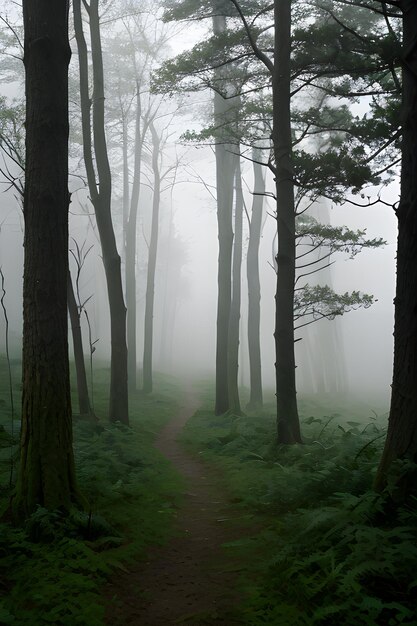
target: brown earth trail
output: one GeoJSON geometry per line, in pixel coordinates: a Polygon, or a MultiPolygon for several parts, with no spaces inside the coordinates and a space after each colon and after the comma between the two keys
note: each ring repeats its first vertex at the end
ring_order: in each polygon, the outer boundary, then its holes
{"type": "MultiPolygon", "coordinates": [[[[238,564],[232,563],[222,544],[241,537],[244,532],[241,523],[233,522],[233,506],[219,484],[221,475],[187,452],[177,440],[178,435],[200,404],[194,395],[188,393],[179,414],[161,431],[155,446],[170,460],[177,471],[183,476],[185,485],[184,500],[176,516],[177,535],[166,546],[153,549],[146,562],[138,563],[137,569],[113,581],[110,590],[111,597],[115,599],[108,608],[105,623],[141,626],[162,626],[170,624],[184,624],[191,626],[227,625],[232,626],[244,623],[230,616],[239,601],[234,586],[238,564]]],[[[234,517],[239,518],[243,514],[235,509],[234,517]]]]}

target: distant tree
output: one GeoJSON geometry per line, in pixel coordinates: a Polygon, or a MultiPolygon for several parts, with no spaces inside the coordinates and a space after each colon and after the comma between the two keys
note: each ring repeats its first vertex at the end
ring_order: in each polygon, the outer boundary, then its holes
{"type": "MultiPolygon", "coordinates": [[[[276,325],[275,331],[278,441],[282,444],[301,441],[296,396],[294,342],[294,306],[296,271],[296,217],[305,210],[301,204],[302,197],[307,197],[310,203],[321,196],[331,197],[342,203],[347,191],[358,191],[364,183],[378,183],[378,172],[372,169],[369,162],[387,152],[393,141],[386,143],[385,135],[372,133],[371,120],[354,118],[348,107],[334,107],[326,98],[342,93],[353,98],[355,78],[385,82],[387,90],[391,89],[391,82],[384,77],[390,72],[390,61],[382,57],[373,23],[370,41],[359,35],[360,44],[356,46],[357,36],[351,27],[348,31],[332,15],[328,15],[327,34],[332,33],[327,46],[320,11],[326,11],[312,4],[307,7],[300,2],[285,0],[273,3],[257,3],[228,0],[222,4],[222,11],[236,24],[218,36],[207,39],[162,67],[159,77],[161,86],[180,79],[183,89],[201,89],[209,87],[228,100],[227,82],[239,76],[241,83],[240,94],[244,102],[240,116],[241,128],[238,142],[250,148],[262,139],[268,142],[263,161],[272,172],[275,180],[274,198],[276,205],[278,243],[277,254],[276,325]],[[310,96],[323,88],[324,98],[307,113],[298,94],[308,88],[310,96]],[[323,136],[323,150],[311,151],[311,137],[323,136]],[[221,82],[215,68],[226,66],[235,69],[221,82]],[[344,35],[343,52],[350,48],[353,55],[342,54],[339,59],[337,40],[344,35]],[[368,147],[375,146],[375,152],[369,156],[363,144],[366,138],[368,147]],[[354,78],[345,87],[351,73],[354,78]]],[[[184,18],[192,3],[177,4],[172,1],[167,18],[184,18]]],[[[219,128],[225,137],[225,118],[220,125],[215,123],[199,135],[208,137],[218,136],[219,128]]],[[[204,7],[194,7],[194,17],[204,15],[204,7]]],[[[362,19],[361,27],[366,29],[366,19],[362,19]]],[[[379,113],[377,108],[372,123],[379,113]]]]}
{"type": "Polygon", "coordinates": [[[240,161],[240,156],[236,155],[235,175],[234,232],[233,252],[232,261],[232,292],[229,321],[228,338],[228,371],[229,405],[230,411],[236,415],[242,414],[239,394],[238,380],[239,360],[239,349],[241,306],[241,280],[243,245],[243,220],[244,200],[242,186],[242,177],[240,161]]]}
{"type": "MultiPolygon", "coordinates": [[[[143,170],[143,162],[145,158],[144,148],[150,122],[156,117],[161,98],[149,94],[150,74],[153,66],[163,53],[168,35],[155,18],[153,11],[155,7],[148,3],[139,14],[135,13],[128,3],[121,3],[117,10],[126,13],[126,17],[122,17],[123,29],[115,35],[111,30],[106,39],[108,56],[107,69],[109,87],[108,94],[107,115],[113,124],[108,148],[115,154],[122,152],[122,162],[123,244],[123,253],[125,264],[125,290],[127,310],[128,382],[129,391],[135,391],[137,387],[137,248],[137,231],[143,170]]],[[[113,178],[117,180],[117,173],[113,178]]]]}
{"type": "Polygon", "coordinates": [[[260,333],[260,308],[261,294],[259,270],[259,250],[263,220],[263,208],[265,189],[265,179],[263,171],[261,151],[254,148],[252,155],[253,159],[254,188],[249,228],[249,238],[246,265],[246,269],[248,289],[248,343],[250,378],[250,397],[247,409],[254,410],[261,408],[263,404],[260,333]]]}
{"type": "Polygon", "coordinates": [[[155,289],[158,249],[159,235],[161,194],[174,183],[178,162],[164,166],[164,151],[168,137],[168,129],[173,118],[169,116],[169,120],[165,128],[157,128],[153,120],[148,123],[152,139],[151,152],[152,187],[152,208],[151,225],[148,249],[148,255],[145,302],[144,333],[143,368],[143,393],[151,393],[153,389],[153,362],[155,289]],[[172,173],[173,179],[169,180],[172,173]]]}
{"type": "Polygon", "coordinates": [[[23,304],[24,308],[23,351],[21,457],[15,497],[12,504],[15,518],[27,517],[38,505],[51,509],[62,508],[68,511],[78,500],[73,457],[67,333],[68,221],[68,66],[71,54],[68,39],[68,1],[56,0],[51,11],[51,3],[45,0],[23,0],[24,31],[24,60],[26,73],[26,175],[24,195],[25,251],[23,304]]]}
{"type": "Polygon", "coordinates": [[[150,393],[153,389],[153,369],[152,365],[153,357],[153,328],[154,306],[155,280],[156,265],[158,245],[160,204],[161,188],[161,176],[159,160],[161,153],[161,139],[152,121],[150,127],[152,138],[152,155],[153,189],[151,232],[149,246],[147,276],[146,293],[144,335],[143,372],[143,392],[150,393]]]}
{"type": "Polygon", "coordinates": [[[68,310],[70,318],[73,342],[74,360],[75,361],[77,390],[79,407],[79,413],[83,416],[94,417],[94,412],[90,400],[86,372],[82,337],[81,320],[81,316],[87,302],[92,297],[90,296],[84,301],[81,300],[79,283],[82,269],[92,246],[85,250],[85,244],[80,246],[74,239],[74,245],[75,249],[70,250],[76,265],[76,274],[75,281],[72,280],[71,271],[68,274],[68,310]]]}
{"type": "Polygon", "coordinates": [[[19,201],[23,198],[24,184],[23,180],[24,164],[24,105],[19,101],[7,102],[5,97],[0,97],[0,149],[2,162],[0,166],[0,173],[6,186],[13,189],[16,193],[19,201]]]}

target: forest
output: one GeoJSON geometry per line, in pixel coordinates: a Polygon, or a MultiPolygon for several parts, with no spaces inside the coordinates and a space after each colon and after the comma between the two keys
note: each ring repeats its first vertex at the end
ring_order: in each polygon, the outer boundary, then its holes
{"type": "Polygon", "coordinates": [[[417,626],[417,0],[39,0],[1,0],[0,17],[0,624],[19,626],[164,626],[170,624],[197,626],[417,626]]]}

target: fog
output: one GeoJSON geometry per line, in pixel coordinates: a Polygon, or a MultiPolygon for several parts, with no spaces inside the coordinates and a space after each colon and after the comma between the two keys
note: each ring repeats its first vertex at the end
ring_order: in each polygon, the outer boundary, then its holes
{"type": "MultiPolygon", "coordinates": [[[[206,91],[185,99],[181,105],[181,113],[170,116],[169,137],[166,147],[166,161],[168,165],[178,159],[175,183],[168,185],[161,195],[160,236],[157,259],[154,320],[154,369],[185,378],[213,378],[215,366],[215,345],[218,247],[215,190],[215,159],[212,147],[186,143],[180,139],[185,130],[201,130],[206,120],[199,115],[210,109],[212,95],[206,91]]],[[[374,295],[377,300],[370,308],[350,312],[332,321],[322,320],[298,333],[302,339],[296,345],[298,390],[302,393],[316,391],[309,372],[325,367],[335,368],[335,358],[345,373],[345,393],[378,398],[382,406],[388,401],[392,366],[393,305],[395,273],[396,220],[393,210],[383,204],[359,208],[346,202],[342,207],[325,200],[331,224],[366,230],[369,237],[382,237],[387,243],[382,249],[364,250],[353,260],[339,253],[329,271],[334,289],[338,292],[356,290],[374,295]],[[338,337],[338,354],[326,354],[325,346],[331,334],[338,337]],[[312,362],[308,366],[305,345],[315,345],[312,362]],[[319,355],[320,345],[325,352],[319,355]]],[[[94,357],[102,361],[109,358],[109,317],[100,247],[95,228],[95,220],[85,181],[80,180],[80,146],[71,157],[70,188],[72,192],[70,211],[70,249],[75,250],[75,241],[86,250],[91,247],[80,275],[79,285],[81,301],[89,300],[86,306],[91,322],[93,341],[98,340],[94,357]]],[[[20,355],[22,327],[23,222],[18,194],[5,181],[0,198],[0,264],[4,273],[11,348],[14,356],[20,355]]],[[[273,204],[268,198],[260,249],[262,374],[264,386],[272,392],[274,385],[274,297],[276,277],[272,266],[276,224],[273,215],[273,204]]],[[[143,349],[143,323],[152,196],[148,152],[142,174],[137,235],[137,355],[140,369],[143,349]]],[[[248,223],[244,217],[244,256],[242,272],[242,309],[240,329],[240,385],[248,386],[247,305],[245,262],[248,238],[248,223]]],[[[112,145],[113,215],[119,250],[122,256],[121,211],[120,203],[121,173],[117,145],[112,145]]],[[[170,38],[168,57],[192,46],[204,30],[200,25],[177,30],[170,38]]],[[[252,166],[249,160],[242,160],[245,205],[250,208],[253,188],[252,166]]],[[[385,202],[396,202],[399,192],[398,182],[394,181],[380,193],[385,202]]],[[[1,86],[1,93],[9,99],[19,95],[22,86],[16,81],[1,86]]],[[[157,123],[162,129],[168,115],[178,107],[174,99],[160,105],[163,115],[157,123]]],[[[2,316],[0,322],[1,350],[5,343],[5,323],[2,316]]],[[[77,55],[73,41],[72,74],[76,74],[77,55]]],[[[379,190],[372,187],[367,193],[374,202],[379,190]]],[[[273,191],[273,179],[267,173],[267,190],[273,191]]],[[[87,326],[83,330],[86,352],[88,344],[87,326]]],[[[104,41],[108,41],[113,33],[107,26],[104,41]]],[[[120,22],[115,20],[114,33],[120,32],[120,22]]],[[[76,269],[71,257],[72,273],[76,269]]]]}

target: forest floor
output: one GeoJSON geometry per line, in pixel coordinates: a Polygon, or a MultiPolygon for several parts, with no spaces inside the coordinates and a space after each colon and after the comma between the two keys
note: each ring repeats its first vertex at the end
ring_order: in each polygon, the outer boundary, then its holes
{"type": "Polygon", "coordinates": [[[220,472],[189,453],[177,439],[187,421],[199,406],[197,396],[187,392],[178,415],[160,432],[155,447],[170,460],[176,470],[184,480],[183,500],[175,516],[176,534],[166,546],[153,548],[145,562],[139,562],[125,574],[118,573],[109,586],[106,595],[111,599],[106,615],[106,623],[111,624],[150,626],[161,626],[167,624],[189,624],[193,626],[204,626],[212,624],[232,626],[243,623],[232,616],[239,603],[234,583],[241,566],[236,558],[231,557],[221,545],[245,535],[245,523],[242,511],[238,511],[228,497],[220,472]]]}

